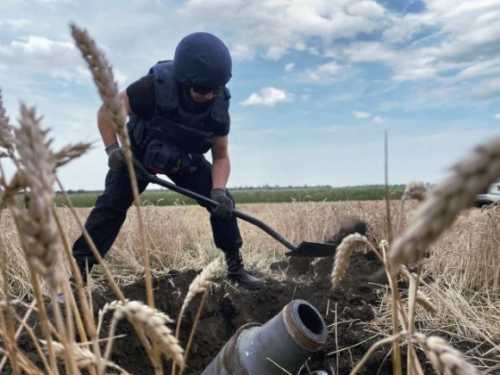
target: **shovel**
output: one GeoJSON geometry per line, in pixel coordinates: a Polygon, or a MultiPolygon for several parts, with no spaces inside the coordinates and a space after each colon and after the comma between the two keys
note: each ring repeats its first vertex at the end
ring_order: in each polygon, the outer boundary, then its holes
{"type": "MultiPolygon", "coordinates": [[[[295,246],[266,224],[258,219],[236,209],[233,209],[232,212],[236,217],[252,224],[258,227],[290,250],[285,254],[289,256],[310,257],[327,257],[335,254],[336,246],[331,244],[307,242],[302,242],[297,246],[295,246]]],[[[157,177],[148,172],[141,163],[134,159],[134,164],[137,169],[147,181],[165,187],[178,193],[206,204],[213,209],[218,207],[219,203],[202,195],[181,187],[157,177]]]]}

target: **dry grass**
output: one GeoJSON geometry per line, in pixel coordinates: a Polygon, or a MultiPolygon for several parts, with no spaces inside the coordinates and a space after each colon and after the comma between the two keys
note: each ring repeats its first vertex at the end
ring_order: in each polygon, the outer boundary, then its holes
{"type": "MultiPolygon", "coordinates": [[[[173,269],[201,268],[222,253],[214,246],[207,210],[197,206],[184,206],[158,207],[148,206],[142,208],[146,228],[146,234],[150,240],[150,251],[153,269],[156,274],[166,273],[173,269]]],[[[370,223],[371,231],[375,238],[382,238],[384,230],[383,215],[379,213],[383,207],[382,202],[346,202],[324,203],[296,202],[288,204],[258,204],[240,205],[239,208],[264,220],[293,242],[297,243],[303,240],[321,241],[332,236],[345,216],[359,216],[370,223]]],[[[140,261],[140,239],[136,232],[136,215],[134,210],[130,210],[121,232],[106,258],[114,274],[122,285],[136,280],[142,276],[143,265],[140,261]]],[[[245,262],[261,271],[266,272],[270,263],[284,259],[284,247],[252,225],[240,221],[240,227],[244,241],[243,252],[245,262]]],[[[1,219],[0,227],[5,236],[8,247],[6,251],[9,255],[8,269],[15,279],[11,280],[11,294],[21,296],[31,292],[26,263],[22,255],[11,215],[6,212],[1,219]]],[[[70,244],[82,233],[67,208],[56,208],[70,244]]],[[[91,209],[76,209],[80,218],[84,221],[91,209]]],[[[101,275],[97,272],[98,280],[101,275]]]]}
{"type": "MultiPolygon", "coordinates": [[[[441,331],[450,334],[453,342],[469,342],[474,346],[484,343],[489,348],[500,345],[500,304],[499,273],[500,255],[498,243],[498,227],[500,223],[499,208],[494,207],[486,210],[473,209],[463,212],[456,222],[430,249],[429,256],[423,263],[422,285],[420,289],[432,302],[434,313],[421,309],[417,309],[416,324],[431,333],[441,331]]],[[[383,303],[377,317],[373,323],[384,331],[388,329],[387,317],[390,313],[388,304],[383,303]]],[[[479,347],[473,353],[479,357],[486,353],[489,349],[479,347]]]]}

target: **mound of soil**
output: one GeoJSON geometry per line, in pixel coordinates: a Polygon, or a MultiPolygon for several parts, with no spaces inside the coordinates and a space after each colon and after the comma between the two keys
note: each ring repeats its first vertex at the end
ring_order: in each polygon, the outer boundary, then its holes
{"type": "MultiPolygon", "coordinates": [[[[337,374],[347,374],[372,344],[372,340],[359,344],[374,334],[365,331],[363,324],[373,318],[373,307],[377,302],[377,287],[372,281],[374,277],[380,279],[381,268],[377,260],[371,255],[358,254],[353,257],[348,274],[339,287],[332,291],[327,283],[314,282],[311,277],[305,275],[300,278],[278,281],[272,277],[273,273],[266,275],[266,286],[264,290],[256,291],[237,289],[223,280],[211,293],[204,307],[189,356],[187,374],[200,374],[228,340],[241,325],[250,322],[264,323],[280,312],[283,307],[293,299],[304,299],[310,302],[322,313],[327,325],[331,326],[328,341],[322,350],[313,355],[308,364],[311,370],[322,369],[333,375],[335,368],[337,374]],[[337,348],[345,348],[337,356],[336,352],[337,348]],[[337,357],[340,365],[337,369],[337,357]],[[334,327],[337,322],[336,334],[334,327]]],[[[196,271],[175,272],[155,281],[156,307],[173,317],[177,316],[188,287],[197,273],[196,271]]],[[[116,341],[113,352],[113,360],[132,374],[153,374],[152,369],[141,345],[127,322],[120,323],[119,333],[126,333],[127,337],[116,341]]],[[[387,347],[373,356],[361,374],[376,374],[378,369],[380,374],[392,373],[390,363],[385,357],[387,347]]],[[[193,301],[183,321],[181,333],[181,342],[184,347],[188,338],[200,299],[193,301]]],[[[140,282],[124,288],[125,295],[131,299],[144,300],[144,283],[140,282]]],[[[114,299],[110,291],[96,296],[95,300],[97,308],[114,299]]],[[[272,267],[276,273],[282,273],[284,264],[277,264],[272,267]]]]}
{"type": "MultiPolygon", "coordinates": [[[[242,324],[253,322],[264,323],[280,312],[287,303],[294,299],[304,299],[311,303],[322,313],[330,332],[327,344],[307,361],[310,370],[324,370],[329,374],[347,374],[366,352],[375,340],[373,332],[366,331],[364,323],[374,318],[374,308],[378,301],[379,282],[385,282],[382,269],[377,259],[371,254],[354,254],[346,277],[335,290],[331,290],[328,282],[314,281],[311,274],[279,281],[286,272],[287,263],[273,264],[270,273],[265,275],[266,285],[265,289],[257,291],[239,289],[222,279],[211,293],[205,304],[193,342],[185,374],[200,374],[228,340],[242,324]]],[[[117,334],[126,334],[115,341],[111,359],[132,374],[153,374],[148,358],[129,323],[124,320],[118,326],[117,334]]],[[[173,272],[154,281],[155,296],[157,308],[176,318],[188,288],[198,271],[191,270],[184,272],[173,272]]],[[[360,374],[392,374],[390,360],[387,355],[388,348],[384,347],[373,355],[360,374]]],[[[181,332],[181,345],[185,347],[200,300],[198,296],[191,304],[183,320],[181,332]]],[[[145,300],[145,283],[141,281],[123,288],[125,295],[132,300],[145,300]]],[[[109,289],[95,294],[94,301],[96,313],[106,303],[116,299],[109,289]]],[[[32,343],[27,337],[22,337],[20,341],[21,347],[34,358],[36,357],[32,343]]],[[[170,371],[170,363],[165,363],[166,370],[170,371]]],[[[2,373],[11,373],[7,366],[2,373]]]]}

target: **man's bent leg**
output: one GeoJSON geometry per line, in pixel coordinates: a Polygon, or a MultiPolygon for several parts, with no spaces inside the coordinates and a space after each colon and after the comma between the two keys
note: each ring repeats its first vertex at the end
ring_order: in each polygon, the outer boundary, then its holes
{"type": "MultiPolygon", "coordinates": [[[[210,213],[210,219],[215,245],[224,252],[227,266],[228,278],[233,281],[238,282],[242,286],[251,289],[255,289],[262,286],[262,282],[257,278],[251,275],[245,270],[240,252],[242,241],[236,217],[232,216],[227,219],[221,218],[213,214],[209,208],[201,202],[197,202],[201,205],[207,208],[210,213]]],[[[205,196],[209,198],[212,187],[211,163],[203,159],[195,172],[169,176],[177,185],[193,191],[205,196]]]]}
{"type": "MultiPolygon", "coordinates": [[[[105,182],[105,191],[98,198],[95,206],[89,215],[85,224],[85,227],[96,246],[101,256],[104,257],[113,244],[126,217],[127,210],[131,205],[133,201],[133,195],[127,170],[125,167],[118,170],[109,170],[105,182]]],[[[76,241],[73,246],[73,255],[83,276],[86,276],[86,263],[88,263],[89,273],[96,261],[96,260],[87,242],[82,234],[76,241]]],[[[148,183],[140,178],[138,181],[139,192],[143,192],[148,183]]]]}

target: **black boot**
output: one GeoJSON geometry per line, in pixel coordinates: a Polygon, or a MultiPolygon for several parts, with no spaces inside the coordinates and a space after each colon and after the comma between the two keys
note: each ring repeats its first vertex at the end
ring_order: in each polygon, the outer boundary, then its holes
{"type": "Polygon", "coordinates": [[[263,287],[263,281],[260,279],[253,276],[247,272],[244,268],[241,255],[238,249],[234,251],[225,252],[225,256],[227,265],[227,275],[229,280],[238,284],[243,288],[253,290],[263,287]]]}

